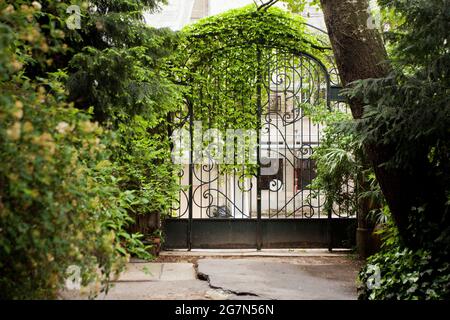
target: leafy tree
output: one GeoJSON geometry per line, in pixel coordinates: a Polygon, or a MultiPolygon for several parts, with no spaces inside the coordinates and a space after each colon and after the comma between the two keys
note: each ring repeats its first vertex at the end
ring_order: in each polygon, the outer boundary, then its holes
{"type": "Polygon", "coordinates": [[[386,38],[394,47],[391,57],[393,71],[385,78],[358,82],[351,94],[365,102],[365,115],[358,126],[358,130],[368,145],[379,144],[384,152],[389,154],[389,158],[384,160],[386,170],[397,172],[402,178],[401,185],[394,188],[385,186],[380,182],[404,242],[409,247],[416,248],[432,242],[439,238],[449,226],[448,202],[450,181],[448,160],[450,112],[448,95],[450,55],[448,41],[450,24],[447,18],[450,1],[432,1],[428,3],[417,1],[407,4],[401,1],[380,2],[388,8],[393,8],[405,21],[395,30],[386,34],[386,38]],[[389,193],[394,192],[398,200],[394,203],[388,199],[395,196],[389,193]],[[430,24],[429,16],[435,17],[430,24]]]}
{"type": "MultiPolygon", "coordinates": [[[[450,52],[448,41],[450,24],[448,18],[450,1],[410,1],[379,1],[384,8],[395,11],[402,21],[397,28],[392,30],[385,35],[386,40],[392,45],[393,49],[390,57],[393,71],[386,77],[374,80],[359,81],[349,93],[365,103],[365,115],[356,128],[368,145],[380,145],[384,152],[380,155],[386,171],[393,172],[401,179],[400,184],[394,179],[390,182],[394,187],[381,184],[401,237],[396,246],[388,246],[383,253],[374,257],[371,262],[380,265],[385,278],[397,273],[405,275],[408,269],[416,266],[413,276],[404,281],[402,285],[394,281],[379,288],[364,291],[363,296],[378,298],[406,298],[417,299],[448,298],[450,294],[448,283],[449,267],[450,231],[449,201],[450,197],[450,164],[448,160],[450,128],[449,88],[450,52]],[[391,260],[396,258],[401,265],[396,272],[388,267],[391,260]],[[394,196],[399,198],[394,204],[387,199],[394,196]]],[[[370,273],[364,270],[361,275],[363,280],[370,273]]]]}
{"type": "MultiPolygon", "coordinates": [[[[384,251],[370,260],[381,268],[382,282],[379,288],[364,287],[362,298],[448,298],[448,262],[450,241],[449,196],[450,174],[448,156],[449,144],[450,112],[448,95],[450,62],[449,35],[449,23],[450,2],[445,0],[423,1],[384,0],[378,1],[391,29],[382,36],[378,30],[369,27],[368,0],[344,1],[320,0],[342,83],[349,88],[347,92],[355,121],[350,132],[361,141],[365,157],[369,159],[395,223],[388,234],[384,251]],[[386,44],[389,49],[389,57],[386,51],[386,44]]],[[[361,278],[366,281],[370,275],[370,266],[362,271],[361,278]]],[[[302,6],[303,0],[288,0],[291,5],[302,6]]]]}
{"type": "Polygon", "coordinates": [[[66,270],[71,266],[79,268],[80,284],[85,285],[91,284],[92,293],[108,288],[108,280],[121,269],[124,259],[119,253],[123,248],[115,233],[121,232],[127,215],[120,203],[121,193],[112,174],[114,168],[108,160],[110,153],[105,149],[111,140],[110,134],[90,120],[89,115],[74,108],[67,100],[64,84],[67,75],[64,71],[50,72],[36,78],[25,76],[28,66],[49,66],[52,55],[67,51],[61,36],[62,29],[54,28],[50,36],[44,33],[46,26],[37,21],[45,15],[41,10],[41,5],[36,2],[31,6],[0,1],[0,155],[1,160],[0,175],[0,298],[13,298],[55,298],[68,276],[66,270]],[[49,49],[48,43],[52,43],[52,50],[49,49]]]}
{"type": "MultiPolygon", "coordinates": [[[[413,246],[421,243],[419,238],[409,232],[409,217],[415,215],[414,211],[426,204],[432,222],[439,223],[446,215],[446,209],[448,177],[448,168],[443,164],[448,147],[444,138],[448,132],[448,101],[446,97],[448,62],[448,21],[447,17],[448,1],[434,1],[427,3],[420,1],[409,2],[401,1],[380,1],[381,7],[395,19],[388,22],[396,27],[385,34],[384,38],[392,48],[389,63],[384,44],[378,30],[367,27],[369,2],[365,0],[349,2],[344,1],[338,2],[325,0],[321,2],[343,84],[355,87],[350,93],[350,104],[355,119],[359,119],[364,115],[364,119],[359,122],[359,134],[364,141],[367,155],[373,163],[375,171],[402,237],[407,245],[413,246]],[[369,78],[379,78],[378,80],[354,81],[369,78]],[[429,23],[430,16],[435,18],[429,23]]],[[[302,1],[289,1],[289,3],[300,5],[302,1]]]]}
{"type": "Polygon", "coordinates": [[[180,101],[178,88],[168,80],[162,66],[165,58],[171,54],[177,43],[177,36],[169,30],[165,29],[160,30],[148,27],[143,20],[143,12],[153,10],[166,1],[119,1],[92,1],[93,9],[83,22],[85,26],[77,34],[81,39],[75,43],[81,51],[74,55],[69,64],[71,73],[68,82],[70,97],[80,109],[93,105],[94,115],[102,124],[116,131],[118,144],[113,146],[114,154],[113,158],[118,166],[117,176],[122,190],[131,190],[135,196],[129,211],[135,214],[155,213],[160,214],[168,213],[177,186],[173,177],[168,132],[167,114],[177,108],[180,101]]]}
{"type": "MultiPolygon", "coordinates": [[[[177,188],[170,159],[170,146],[168,138],[168,129],[167,114],[178,106],[180,100],[178,88],[168,80],[161,66],[174,49],[178,41],[178,37],[168,29],[155,29],[146,25],[142,13],[157,10],[164,0],[145,0],[139,1],[111,0],[109,1],[79,1],[82,17],[80,23],[82,28],[68,31],[69,46],[74,49],[59,60],[69,73],[67,84],[70,100],[80,109],[92,108],[94,119],[115,132],[116,143],[111,145],[112,157],[117,169],[114,173],[122,190],[129,192],[129,211],[132,215],[149,213],[164,214],[169,212],[173,196],[177,188]]],[[[50,12],[58,11],[61,5],[49,0],[46,9],[50,12]]]]}
{"type": "Polygon", "coordinates": [[[430,222],[444,226],[448,224],[446,201],[447,169],[442,160],[447,149],[445,139],[448,116],[447,101],[444,94],[447,84],[444,79],[448,55],[446,51],[447,43],[442,40],[448,36],[446,32],[445,5],[439,1],[426,4],[422,2],[413,4],[414,10],[408,10],[409,6],[402,2],[392,2],[386,7],[394,8],[404,18],[396,30],[387,34],[388,40],[393,41],[394,50],[389,67],[384,62],[387,58],[384,47],[376,30],[370,30],[367,26],[368,13],[362,9],[369,7],[366,1],[336,5],[323,0],[322,4],[329,29],[333,31],[332,41],[344,83],[348,84],[354,80],[372,78],[381,79],[363,81],[356,84],[356,89],[350,94],[353,113],[355,118],[365,117],[359,122],[359,134],[364,140],[365,150],[374,167],[375,172],[402,238],[405,244],[413,248],[421,246],[424,240],[422,236],[429,233],[423,227],[421,231],[413,232],[410,227],[411,219],[422,214],[417,213],[418,207],[426,211],[430,222]],[[345,36],[352,30],[364,30],[354,37],[345,36]],[[436,17],[431,24],[425,23],[430,14],[436,17]],[[362,10],[351,10],[351,5],[357,6],[362,10]],[[352,56],[354,51],[358,52],[358,60],[352,56]],[[432,155],[436,154],[435,160],[430,161],[432,155]],[[424,37],[425,32],[434,36],[424,37]],[[359,11],[360,16],[351,14],[359,11]]]}
{"type": "Polygon", "coordinates": [[[178,39],[171,31],[148,28],[143,21],[143,11],[156,9],[163,1],[9,1],[1,0],[0,5],[0,39],[1,101],[0,152],[3,165],[0,171],[0,296],[8,298],[52,298],[63,287],[68,265],[79,265],[83,284],[98,283],[98,289],[108,289],[108,280],[130,254],[150,258],[140,234],[131,234],[126,230],[133,221],[132,214],[165,213],[170,209],[172,194],[176,187],[173,177],[167,129],[167,113],[178,104],[178,88],[168,80],[160,67],[178,39]],[[80,29],[68,29],[66,9],[72,4],[80,5],[81,12],[80,29]]]}
{"type": "MultiPolygon", "coordinates": [[[[133,197],[130,213],[145,214],[150,212],[163,214],[169,212],[174,192],[177,188],[172,172],[168,134],[167,114],[178,106],[180,98],[177,86],[168,80],[163,69],[164,61],[173,51],[178,41],[177,35],[167,29],[157,29],[147,26],[144,20],[144,12],[152,12],[167,2],[163,0],[140,0],[136,1],[120,0],[96,1],[42,1],[42,11],[48,14],[39,17],[39,22],[47,27],[42,30],[48,35],[54,34],[53,26],[59,23],[68,49],[54,54],[51,58],[51,65],[34,64],[26,69],[27,76],[38,77],[51,70],[65,69],[68,73],[66,84],[70,101],[81,110],[92,110],[93,118],[104,127],[115,131],[115,143],[110,145],[113,160],[117,166],[115,173],[122,191],[132,191],[133,197]],[[70,15],[66,12],[68,7],[73,4],[79,5],[81,16],[79,29],[70,29],[66,24],[70,15]],[[48,22],[48,16],[60,17],[57,21],[48,22]]],[[[52,43],[46,44],[51,49],[52,43]]]]}

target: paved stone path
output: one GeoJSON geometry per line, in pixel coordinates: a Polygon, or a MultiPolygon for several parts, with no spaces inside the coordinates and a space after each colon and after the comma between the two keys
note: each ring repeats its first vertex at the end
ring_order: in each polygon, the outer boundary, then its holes
{"type": "MultiPolygon", "coordinates": [[[[151,300],[166,299],[170,300],[183,299],[210,299],[214,300],[255,299],[356,299],[356,277],[358,269],[357,263],[344,255],[311,255],[257,256],[251,257],[235,255],[218,257],[214,255],[210,256],[202,254],[196,257],[190,254],[184,256],[169,254],[169,258],[164,258],[159,262],[137,262],[129,263],[126,270],[114,283],[107,295],[102,294],[96,299],[116,299],[151,300]]],[[[66,292],[61,296],[66,299],[80,299],[85,298],[73,292],[66,292]]]]}

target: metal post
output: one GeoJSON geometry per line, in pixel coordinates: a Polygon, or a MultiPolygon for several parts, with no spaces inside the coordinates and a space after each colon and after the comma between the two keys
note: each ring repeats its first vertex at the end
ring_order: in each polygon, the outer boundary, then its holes
{"type": "Polygon", "coordinates": [[[328,251],[331,252],[333,248],[333,242],[332,225],[332,210],[329,210],[328,212],[327,227],[328,245],[328,251]]]}
{"type": "MultiPolygon", "coordinates": [[[[328,248],[329,252],[331,252],[333,248],[333,240],[332,219],[332,209],[331,207],[328,211],[327,227],[328,241],[328,248]]],[[[330,112],[331,110],[331,99],[330,82],[330,78],[328,73],[325,69],[325,73],[327,80],[327,107],[330,112]]]]}
{"type": "Polygon", "coordinates": [[[262,238],[261,215],[261,191],[260,182],[261,178],[260,157],[260,142],[261,120],[262,113],[261,106],[261,84],[262,80],[261,67],[261,50],[258,45],[257,52],[257,113],[257,124],[258,122],[257,131],[257,185],[257,217],[256,232],[257,240],[256,242],[257,246],[257,250],[261,250],[262,246],[262,238]]]}
{"type": "Polygon", "coordinates": [[[193,169],[194,171],[193,154],[194,143],[193,134],[193,107],[192,103],[188,102],[189,114],[189,122],[190,144],[189,167],[189,190],[188,211],[189,219],[188,217],[187,236],[187,246],[189,252],[192,248],[192,228],[193,210],[192,206],[193,202],[193,169]]]}

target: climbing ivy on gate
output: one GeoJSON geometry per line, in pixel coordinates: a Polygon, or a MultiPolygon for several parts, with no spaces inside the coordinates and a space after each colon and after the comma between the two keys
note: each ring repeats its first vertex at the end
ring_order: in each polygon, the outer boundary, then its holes
{"type": "MultiPolygon", "coordinates": [[[[232,10],[222,14],[206,18],[181,30],[182,39],[177,55],[172,62],[172,72],[177,81],[186,86],[185,97],[193,109],[194,120],[203,122],[204,128],[216,128],[223,132],[229,129],[248,129],[259,130],[259,121],[257,111],[257,93],[259,80],[268,76],[269,59],[288,59],[301,52],[314,56],[326,65],[330,50],[327,40],[323,36],[310,33],[302,17],[277,8],[259,11],[253,6],[232,10]]],[[[247,174],[254,173],[256,166],[246,165],[247,174]]],[[[236,169],[236,165],[222,165],[221,169],[236,169]]],[[[247,141],[247,148],[254,148],[254,145],[247,141]]],[[[181,113],[187,114],[187,107],[181,113]]],[[[262,100],[263,105],[268,101],[262,100]]],[[[179,118],[186,118],[179,114],[179,118]]]]}

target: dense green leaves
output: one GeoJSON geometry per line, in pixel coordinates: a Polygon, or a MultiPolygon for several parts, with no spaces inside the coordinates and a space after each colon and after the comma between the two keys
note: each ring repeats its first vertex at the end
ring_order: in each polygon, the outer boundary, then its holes
{"type": "Polygon", "coordinates": [[[345,209],[349,215],[356,215],[358,199],[355,185],[363,169],[362,159],[357,157],[361,152],[361,144],[351,129],[352,120],[350,114],[335,108],[329,110],[326,105],[313,106],[306,104],[303,107],[307,115],[311,118],[313,122],[318,123],[323,126],[322,140],[319,146],[316,147],[312,156],[316,162],[317,168],[317,176],[313,181],[312,188],[325,194],[324,210],[332,212],[338,206],[345,209]]]}
{"type": "MultiPolygon", "coordinates": [[[[214,128],[224,132],[228,129],[249,130],[257,131],[260,124],[257,111],[258,87],[274,79],[267,79],[277,72],[282,74],[284,65],[299,63],[299,52],[310,54],[326,63],[329,51],[325,42],[307,30],[302,17],[293,15],[280,9],[274,8],[258,11],[253,4],[246,7],[229,11],[219,15],[206,18],[182,30],[182,40],[175,56],[171,62],[173,77],[181,84],[186,86],[185,99],[192,105],[195,121],[201,121],[205,129],[214,128]]],[[[245,154],[253,154],[257,146],[249,140],[245,144],[245,154]]],[[[221,165],[221,170],[235,169],[242,170],[242,164],[232,165],[221,165]]],[[[250,175],[255,173],[256,167],[247,163],[245,173],[250,175]]],[[[267,105],[269,97],[263,93],[261,105],[267,105]]]]}
{"type": "Polygon", "coordinates": [[[123,192],[131,192],[136,198],[128,209],[130,213],[137,214],[157,213],[163,215],[169,213],[176,185],[170,158],[170,147],[168,133],[168,113],[177,109],[181,100],[181,96],[176,85],[167,79],[163,65],[178,43],[178,36],[169,30],[149,28],[143,21],[143,12],[153,10],[165,1],[92,1],[98,8],[83,17],[83,27],[77,31],[78,38],[72,45],[81,49],[71,57],[69,64],[70,73],[67,84],[70,94],[69,98],[80,109],[92,107],[94,118],[115,132],[116,143],[111,145],[112,159],[117,169],[114,173],[123,192]]]}
{"type": "MultiPolygon", "coordinates": [[[[114,273],[119,271],[124,260],[118,253],[122,245],[113,230],[120,230],[126,214],[119,204],[120,191],[112,174],[113,167],[108,160],[109,154],[105,149],[110,140],[110,134],[91,121],[90,116],[77,110],[67,103],[63,82],[65,75],[64,71],[48,74],[46,78],[30,79],[24,76],[23,71],[30,64],[47,64],[48,52],[44,44],[53,40],[45,36],[36,18],[42,16],[38,5],[17,7],[0,2],[0,32],[2,78],[0,82],[0,155],[1,159],[0,176],[0,298],[49,298],[55,296],[68,275],[66,271],[69,266],[79,267],[83,285],[90,284],[93,293],[102,288],[107,288],[107,281],[114,273]],[[34,37],[27,37],[28,32],[32,32],[34,37]]],[[[64,51],[63,44],[53,48],[53,52],[64,51]]]]}
{"type": "MultiPolygon", "coordinates": [[[[419,208],[434,208],[443,212],[428,212],[430,221],[448,223],[448,204],[445,203],[449,194],[450,172],[448,157],[450,129],[449,86],[450,54],[448,44],[445,39],[449,36],[448,28],[443,28],[448,21],[443,19],[446,15],[442,11],[449,2],[434,1],[430,2],[414,1],[410,4],[413,11],[420,12],[414,20],[407,9],[410,6],[401,1],[395,1],[389,4],[396,8],[398,13],[405,16],[404,22],[398,31],[404,33],[403,37],[395,39],[393,53],[394,72],[387,78],[362,81],[355,83],[353,89],[349,91],[349,96],[362,98],[366,105],[363,119],[357,123],[357,132],[366,144],[380,144],[394,149],[393,155],[384,165],[391,168],[408,172],[417,176],[417,181],[428,181],[434,183],[425,188],[434,188],[432,203],[424,189],[421,194],[411,195],[414,199],[414,207],[419,208]],[[434,34],[429,36],[435,41],[435,46],[426,45],[427,39],[419,41],[416,35],[429,30],[433,28],[434,34]],[[431,24],[425,24],[424,15],[428,17],[431,13],[434,17],[431,24]]],[[[416,225],[414,228],[419,228],[423,230],[423,226],[416,225]]],[[[418,229],[416,233],[418,237],[422,232],[418,229]]]]}
{"type": "MultiPolygon", "coordinates": [[[[392,48],[391,53],[393,71],[387,78],[358,81],[348,92],[350,96],[361,99],[366,104],[364,116],[356,125],[356,131],[366,145],[372,146],[376,145],[391,150],[392,154],[382,165],[403,174],[410,182],[407,202],[411,206],[404,209],[409,222],[407,230],[403,232],[402,241],[396,241],[396,246],[391,246],[370,261],[379,265],[382,271],[382,287],[378,289],[364,288],[363,298],[435,299],[449,297],[448,276],[449,269],[450,227],[449,202],[450,196],[450,163],[449,159],[450,139],[450,87],[449,76],[450,64],[449,23],[450,1],[424,1],[420,0],[408,1],[380,1],[384,10],[394,10],[398,20],[395,29],[390,30],[385,36],[392,48]]],[[[365,279],[368,273],[365,269],[360,276],[365,279]]]]}
{"type": "Polygon", "coordinates": [[[421,249],[416,251],[405,248],[399,242],[395,231],[395,227],[391,222],[389,226],[384,232],[384,247],[381,252],[369,258],[366,265],[361,271],[359,275],[360,284],[359,287],[359,299],[383,300],[387,299],[392,300],[428,300],[437,299],[441,300],[450,298],[450,264],[446,256],[449,252],[443,252],[437,256],[434,250],[426,249],[421,249]],[[376,269],[378,274],[374,273],[376,269]]]}
{"type": "Polygon", "coordinates": [[[132,214],[162,213],[168,213],[176,186],[173,176],[167,126],[167,114],[177,106],[180,99],[177,87],[166,78],[160,67],[177,42],[177,37],[168,30],[157,30],[146,26],[142,19],[143,10],[154,10],[163,0],[138,1],[79,1],[82,15],[81,29],[70,30],[66,24],[68,1],[1,1],[0,6],[0,155],[2,164],[0,170],[0,298],[54,298],[69,275],[66,270],[79,267],[83,285],[88,285],[93,294],[108,288],[108,280],[119,271],[130,254],[145,258],[151,258],[142,234],[130,234],[127,230],[133,222],[132,214]]]}

